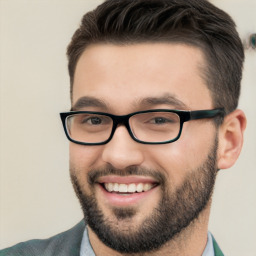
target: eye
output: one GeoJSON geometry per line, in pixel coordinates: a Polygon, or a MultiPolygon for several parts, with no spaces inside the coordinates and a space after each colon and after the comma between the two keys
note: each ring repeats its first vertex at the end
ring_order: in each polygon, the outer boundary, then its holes
{"type": "Polygon", "coordinates": [[[149,121],[149,123],[154,124],[160,125],[163,124],[170,124],[175,122],[176,121],[170,118],[160,117],[155,117],[153,118],[149,121]]]}
{"type": "Polygon", "coordinates": [[[98,125],[102,124],[102,119],[99,117],[90,117],[88,118],[84,120],[83,119],[83,123],[86,123],[94,125],[98,125]]]}
{"type": "Polygon", "coordinates": [[[83,115],[78,115],[78,120],[77,120],[80,125],[87,126],[102,126],[111,125],[112,123],[112,121],[110,117],[102,115],[88,114],[81,114],[83,115]]]}
{"type": "Polygon", "coordinates": [[[165,118],[161,117],[156,117],[150,122],[157,124],[163,124],[168,122],[170,121],[165,118]]]}

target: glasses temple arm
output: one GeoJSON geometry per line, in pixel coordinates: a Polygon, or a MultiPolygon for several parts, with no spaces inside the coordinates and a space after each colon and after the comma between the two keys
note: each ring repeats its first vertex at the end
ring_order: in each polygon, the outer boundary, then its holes
{"type": "Polygon", "coordinates": [[[225,114],[224,108],[220,108],[216,109],[210,110],[205,110],[191,111],[190,114],[190,120],[193,120],[206,118],[210,118],[214,117],[218,115],[224,116],[225,114]]]}

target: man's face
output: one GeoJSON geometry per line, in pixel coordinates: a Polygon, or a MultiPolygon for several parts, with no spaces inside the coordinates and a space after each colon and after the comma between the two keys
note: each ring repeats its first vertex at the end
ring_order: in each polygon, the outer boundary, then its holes
{"type": "MultiPolygon", "coordinates": [[[[185,123],[179,140],[171,144],[155,145],[147,145],[138,143],[133,140],[125,127],[121,125],[117,128],[111,141],[105,145],[95,146],[87,146],[70,143],[70,169],[72,181],[83,208],[89,226],[105,244],[114,249],[123,252],[135,252],[151,250],[159,247],[183,229],[189,226],[204,208],[209,208],[208,202],[214,185],[216,170],[216,161],[217,141],[216,128],[211,120],[204,119],[185,123]],[[108,192],[110,186],[115,187],[115,192],[108,192]],[[133,192],[123,192],[126,188],[133,192]]],[[[202,75],[202,69],[205,65],[203,54],[196,48],[179,44],[149,43],[125,46],[106,44],[89,46],[80,57],[76,69],[74,82],[72,104],[73,110],[84,110],[105,112],[117,115],[124,115],[138,111],[152,109],[173,109],[192,110],[209,109],[213,108],[212,100],[202,75]]]]}

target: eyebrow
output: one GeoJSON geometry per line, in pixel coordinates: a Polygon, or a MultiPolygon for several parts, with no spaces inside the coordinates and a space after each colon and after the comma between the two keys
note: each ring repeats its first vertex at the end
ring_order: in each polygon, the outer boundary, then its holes
{"type": "Polygon", "coordinates": [[[79,98],[74,105],[73,107],[72,105],[71,111],[77,110],[88,107],[94,107],[103,108],[107,108],[107,104],[103,101],[99,99],[92,97],[86,96],[82,96],[84,97],[79,98]]]}
{"type": "MultiPolygon", "coordinates": [[[[167,93],[162,96],[158,97],[148,97],[136,100],[136,105],[140,108],[151,108],[152,106],[164,104],[165,105],[169,105],[173,108],[182,110],[185,109],[189,109],[188,106],[172,94],[167,93]]],[[[102,100],[89,96],[84,96],[80,98],[79,98],[71,109],[71,111],[75,111],[88,107],[96,107],[106,109],[108,109],[108,105],[102,100]]]]}
{"type": "Polygon", "coordinates": [[[185,103],[180,100],[174,95],[167,93],[162,96],[158,97],[150,97],[144,98],[138,101],[138,104],[143,106],[148,107],[156,105],[160,105],[162,104],[169,105],[177,109],[189,109],[189,108],[185,103]]]}

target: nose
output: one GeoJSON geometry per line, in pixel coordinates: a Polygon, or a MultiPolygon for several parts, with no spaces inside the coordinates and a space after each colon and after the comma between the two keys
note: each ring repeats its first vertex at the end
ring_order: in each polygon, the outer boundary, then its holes
{"type": "Polygon", "coordinates": [[[125,126],[119,126],[115,131],[115,132],[111,140],[105,145],[103,150],[102,157],[103,161],[109,164],[118,169],[123,169],[131,166],[135,166],[139,165],[143,162],[144,158],[142,149],[141,148],[143,145],[145,148],[145,145],[138,143],[131,138],[125,126]]]}

